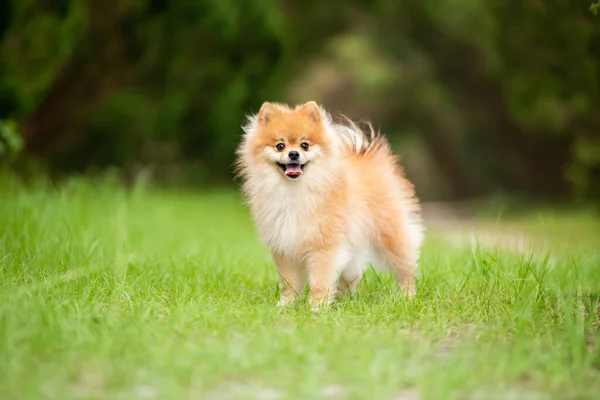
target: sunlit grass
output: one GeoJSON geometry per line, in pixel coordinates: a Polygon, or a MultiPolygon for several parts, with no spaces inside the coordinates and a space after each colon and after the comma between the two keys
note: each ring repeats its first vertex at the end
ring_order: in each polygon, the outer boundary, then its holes
{"type": "Polygon", "coordinates": [[[573,226],[573,219],[553,218],[551,226],[536,218],[526,221],[532,232],[552,233],[550,245],[523,253],[472,245],[453,246],[431,232],[424,250],[416,299],[407,302],[399,295],[387,273],[369,271],[355,297],[317,315],[301,307],[277,310],[277,277],[267,251],[259,244],[248,214],[234,191],[203,194],[136,189],[128,192],[106,182],[73,181],[53,189],[42,184],[28,188],[4,177],[0,185],[0,397],[5,399],[68,398],[312,399],[323,398],[405,399],[494,398],[595,398],[600,391],[600,347],[598,299],[600,292],[600,255],[593,232],[598,232],[598,223],[590,218],[578,220],[579,232],[590,232],[575,245],[566,246],[561,226],[573,226]]]}

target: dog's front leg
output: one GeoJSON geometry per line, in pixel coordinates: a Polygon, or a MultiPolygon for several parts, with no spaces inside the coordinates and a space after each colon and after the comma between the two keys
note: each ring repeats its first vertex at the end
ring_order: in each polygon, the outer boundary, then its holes
{"type": "Polygon", "coordinates": [[[333,301],[336,290],[336,283],[339,277],[340,265],[340,252],[332,249],[323,249],[312,253],[307,258],[306,264],[308,275],[309,291],[308,300],[310,307],[314,310],[318,310],[327,306],[333,301]]]}
{"type": "Polygon", "coordinates": [[[281,296],[277,306],[287,306],[294,302],[299,296],[303,290],[304,284],[303,270],[300,264],[289,258],[280,254],[274,253],[273,258],[280,276],[281,286],[281,296]]]}

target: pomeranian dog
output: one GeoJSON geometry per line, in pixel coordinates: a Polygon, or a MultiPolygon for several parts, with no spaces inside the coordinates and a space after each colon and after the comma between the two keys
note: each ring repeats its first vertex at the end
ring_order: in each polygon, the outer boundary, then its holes
{"type": "Polygon", "coordinates": [[[384,137],[370,129],[368,135],[351,121],[336,123],[322,107],[311,101],[293,108],[280,104],[265,102],[257,115],[249,116],[238,149],[236,167],[243,184],[242,189],[254,218],[261,239],[271,252],[282,282],[281,296],[278,305],[283,306],[292,303],[303,290],[307,279],[309,288],[308,300],[313,310],[329,305],[336,295],[346,297],[354,292],[369,262],[386,266],[393,274],[401,289],[409,296],[415,295],[415,276],[424,232],[420,216],[420,207],[412,185],[407,179],[384,137]]]}

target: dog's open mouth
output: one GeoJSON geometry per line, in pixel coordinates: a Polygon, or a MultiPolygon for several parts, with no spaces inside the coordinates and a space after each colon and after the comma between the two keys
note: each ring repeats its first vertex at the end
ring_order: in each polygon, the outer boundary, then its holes
{"type": "Polygon", "coordinates": [[[293,163],[287,164],[277,163],[279,167],[280,167],[287,177],[294,179],[298,178],[303,172],[304,168],[306,164],[293,163]]]}

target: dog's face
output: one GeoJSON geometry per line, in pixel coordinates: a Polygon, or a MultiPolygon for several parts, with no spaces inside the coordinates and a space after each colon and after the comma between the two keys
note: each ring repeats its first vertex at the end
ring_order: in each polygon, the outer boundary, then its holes
{"type": "Polygon", "coordinates": [[[257,118],[258,129],[255,134],[248,138],[250,148],[257,161],[264,163],[285,178],[291,180],[305,179],[310,174],[311,168],[318,168],[319,162],[323,160],[330,148],[321,115],[317,105],[313,101],[293,109],[269,103],[263,104],[257,118]]]}

